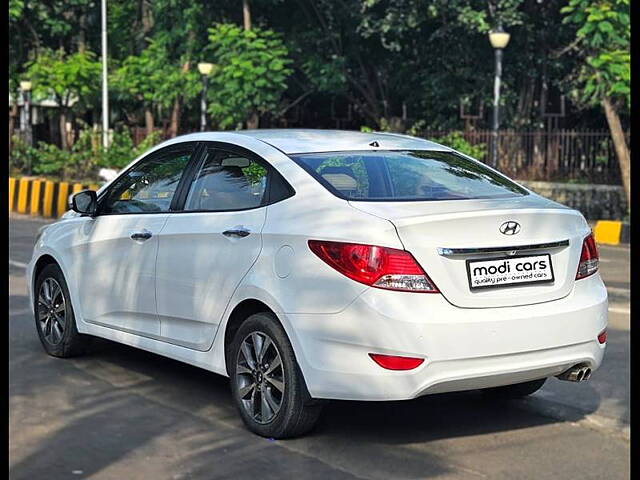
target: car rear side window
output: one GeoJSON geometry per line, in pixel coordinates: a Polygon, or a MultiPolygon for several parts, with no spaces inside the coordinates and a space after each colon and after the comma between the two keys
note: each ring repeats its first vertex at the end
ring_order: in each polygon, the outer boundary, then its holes
{"type": "Polygon", "coordinates": [[[254,160],[242,155],[215,149],[208,149],[204,160],[190,187],[184,209],[186,211],[223,211],[240,210],[258,207],[265,202],[268,172],[264,166],[254,160]]]}
{"type": "Polygon", "coordinates": [[[380,151],[376,152],[334,152],[290,155],[292,159],[306,170],[330,191],[338,196],[349,200],[372,201],[429,201],[440,200],[505,198],[526,195],[527,191],[515,183],[479,163],[452,152],[432,151],[380,151]]]}

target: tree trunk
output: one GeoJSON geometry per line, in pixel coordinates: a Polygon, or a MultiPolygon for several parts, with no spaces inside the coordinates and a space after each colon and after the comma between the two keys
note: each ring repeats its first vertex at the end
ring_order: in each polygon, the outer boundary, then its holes
{"type": "Polygon", "coordinates": [[[250,9],[249,0],[243,0],[243,17],[244,29],[247,30],[251,30],[251,14],[250,9]]]}
{"type": "Polygon", "coordinates": [[[149,0],[141,0],[141,18],[143,26],[143,33],[145,36],[150,33],[153,26],[153,22],[151,6],[149,0]]]}
{"type": "Polygon", "coordinates": [[[247,124],[247,128],[250,129],[257,129],[259,126],[259,115],[255,112],[253,112],[247,120],[246,122],[247,124]]]}
{"type": "MultiPolygon", "coordinates": [[[[182,102],[182,96],[178,95],[175,100],[173,106],[171,114],[169,130],[169,135],[171,139],[177,136],[179,132],[180,118],[182,102]]],[[[186,61],[182,66],[182,73],[186,75],[190,67],[190,62],[186,61]]]]}
{"type": "Polygon", "coordinates": [[[61,147],[63,150],[67,150],[69,148],[66,128],[67,116],[63,109],[60,114],[59,125],[60,123],[60,131],[61,147]]]}
{"type": "Polygon", "coordinates": [[[630,154],[626,142],[620,119],[615,107],[606,96],[602,101],[613,142],[619,164],[623,185],[625,192],[629,213],[631,208],[630,185],[630,154]]]}
{"type": "Polygon", "coordinates": [[[86,42],[87,38],[86,34],[87,28],[87,19],[86,14],[82,13],[79,20],[79,30],[77,36],[78,52],[83,54],[86,50],[86,42]]]}
{"type": "Polygon", "coordinates": [[[67,148],[70,150],[75,142],[75,133],[72,114],[70,113],[67,117],[66,121],[69,125],[68,130],[65,124],[65,135],[67,148]]]}
{"type": "Polygon", "coordinates": [[[145,120],[146,132],[147,136],[152,134],[154,129],[154,121],[153,114],[150,108],[149,107],[145,107],[145,120]]]}
{"type": "Polygon", "coordinates": [[[150,35],[154,24],[152,12],[152,7],[149,0],[139,0],[139,9],[140,19],[142,26],[142,34],[139,38],[139,42],[138,46],[140,53],[144,50],[148,44],[148,38],[150,35]]]}
{"type": "Polygon", "coordinates": [[[168,133],[170,138],[174,138],[178,135],[179,125],[179,121],[181,106],[181,98],[179,95],[175,100],[172,108],[170,120],[169,131],[168,133]]]}
{"type": "Polygon", "coordinates": [[[12,141],[13,136],[15,127],[15,118],[18,116],[17,99],[12,106],[9,116],[9,155],[11,155],[12,141]]]}

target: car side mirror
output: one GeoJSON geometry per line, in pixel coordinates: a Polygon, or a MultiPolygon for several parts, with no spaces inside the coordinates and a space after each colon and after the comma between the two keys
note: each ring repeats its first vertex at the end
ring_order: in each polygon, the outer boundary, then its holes
{"type": "Polygon", "coordinates": [[[85,190],[77,193],[72,196],[71,202],[71,206],[72,210],[78,213],[85,215],[95,215],[97,208],[97,195],[95,191],[91,190],[85,190]]]}

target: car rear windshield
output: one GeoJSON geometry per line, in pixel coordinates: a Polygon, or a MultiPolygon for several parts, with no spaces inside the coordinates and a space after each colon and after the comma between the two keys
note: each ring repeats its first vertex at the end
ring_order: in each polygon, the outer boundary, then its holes
{"type": "Polygon", "coordinates": [[[299,154],[290,155],[293,160],[307,171],[330,191],[341,198],[360,201],[424,201],[470,199],[487,199],[506,198],[527,195],[527,191],[518,185],[481,164],[453,152],[433,151],[386,151],[368,152],[338,152],[299,154]]]}

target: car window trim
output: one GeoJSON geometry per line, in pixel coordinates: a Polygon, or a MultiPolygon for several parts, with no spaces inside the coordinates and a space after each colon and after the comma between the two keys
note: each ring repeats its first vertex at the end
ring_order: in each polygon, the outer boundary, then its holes
{"type": "Polygon", "coordinates": [[[198,142],[191,157],[189,162],[185,168],[171,203],[169,213],[173,213],[181,211],[186,200],[187,195],[193,179],[199,170],[201,163],[206,157],[206,147],[205,142],[198,142]]]}
{"type": "Polygon", "coordinates": [[[96,217],[101,216],[126,215],[148,215],[167,214],[171,213],[171,207],[178,192],[185,174],[195,157],[195,155],[198,151],[199,142],[192,141],[173,144],[153,152],[145,156],[118,175],[118,176],[106,190],[101,193],[97,200],[97,205],[96,217]],[[179,182],[175,192],[168,211],[150,212],[114,212],[106,213],[101,211],[103,207],[103,203],[108,198],[114,187],[118,179],[126,175],[131,171],[138,167],[143,163],[174,152],[185,151],[191,150],[189,161],[183,171],[179,182]]]}

